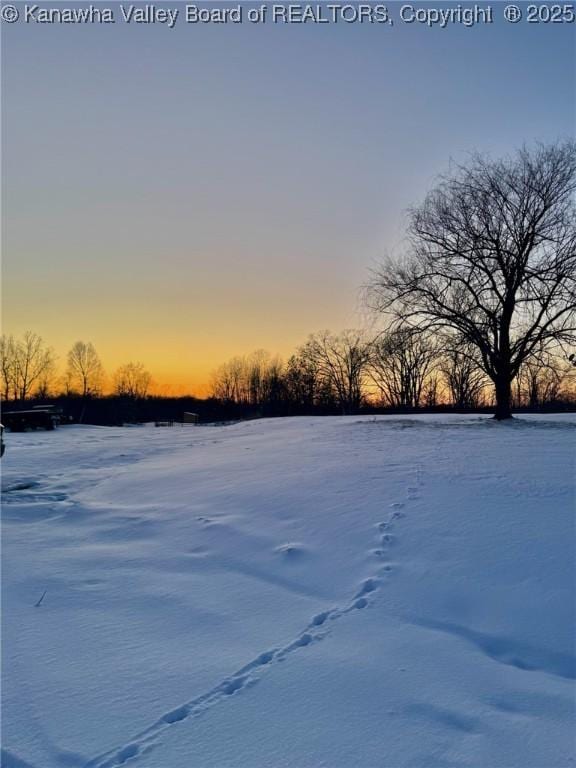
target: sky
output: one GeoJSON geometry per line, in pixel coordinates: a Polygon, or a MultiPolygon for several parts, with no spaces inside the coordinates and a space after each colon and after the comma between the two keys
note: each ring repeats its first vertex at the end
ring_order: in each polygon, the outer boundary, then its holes
{"type": "MultiPolygon", "coordinates": [[[[524,144],[574,136],[576,107],[576,24],[510,24],[502,18],[504,3],[493,2],[494,23],[467,27],[453,24],[444,29],[398,22],[400,3],[387,3],[395,24],[174,24],[123,24],[118,3],[99,2],[94,7],[114,9],[116,24],[46,24],[22,21],[2,24],[2,325],[4,333],[38,332],[63,359],[75,340],[92,341],[108,372],[133,359],[146,363],[160,392],[205,394],[211,370],[230,357],[262,348],[287,357],[312,331],[357,327],[366,320],[359,291],[382,256],[402,252],[407,208],[419,203],[452,161],[462,162],[475,150],[504,156],[524,144]]],[[[86,3],[38,3],[40,8],[88,8],[86,3]]],[[[184,12],[184,2],[156,5],[184,12]]],[[[211,8],[231,8],[238,4],[213,2],[211,8]]],[[[434,7],[455,8],[455,3],[439,2],[434,7]]]]}

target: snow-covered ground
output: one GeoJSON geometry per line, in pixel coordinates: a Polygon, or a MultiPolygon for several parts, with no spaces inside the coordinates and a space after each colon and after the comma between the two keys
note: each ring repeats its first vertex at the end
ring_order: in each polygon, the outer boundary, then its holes
{"type": "Polygon", "coordinates": [[[547,768],[576,766],[574,691],[575,588],[574,416],[526,417],[505,425],[475,416],[270,419],[234,425],[166,429],[70,427],[51,433],[8,434],[3,468],[3,767],[8,768],[114,768],[353,768],[547,768]]]}

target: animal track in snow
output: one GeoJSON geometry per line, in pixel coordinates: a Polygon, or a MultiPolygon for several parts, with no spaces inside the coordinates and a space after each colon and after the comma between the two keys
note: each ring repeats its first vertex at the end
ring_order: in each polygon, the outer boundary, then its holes
{"type": "MultiPolygon", "coordinates": [[[[325,624],[339,619],[353,611],[368,608],[370,596],[377,592],[382,582],[375,575],[363,581],[350,603],[313,615],[307,628],[295,639],[281,648],[267,650],[261,653],[235,673],[206,693],[167,712],[158,720],[123,746],[94,758],[86,764],[85,768],[117,768],[145,753],[165,730],[181,722],[195,718],[224,699],[240,693],[253,685],[277,663],[283,662],[293,653],[304,652],[312,645],[323,640],[329,631],[325,624]]],[[[395,502],[389,506],[394,510],[388,519],[376,524],[382,547],[370,551],[380,558],[386,556],[386,550],[397,538],[389,532],[395,522],[406,515],[401,511],[405,506],[405,502],[395,502]]],[[[276,548],[275,552],[288,559],[297,558],[306,554],[306,548],[300,543],[289,542],[276,548]]],[[[394,569],[389,562],[379,566],[378,574],[389,573],[394,569]]],[[[407,489],[408,500],[418,498],[418,488],[411,486],[407,489]]],[[[214,521],[198,516],[198,521],[208,525],[214,521]]],[[[422,483],[419,475],[416,482],[420,487],[422,483]]]]}
{"type": "Polygon", "coordinates": [[[206,693],[167,712],[155,723],[131,739],[129,743],[117,749],[94,758],[86,764],[85,768],[116,768],[146,752],[157,740],[163,731],[181,722],[195,718],[221,701],[257,683],[261,675],[265,674],[274,664],[285,661],[291,654],[304,651],[310,646],[320,641],[328,634],[328,630],[318,632],[330,620],[337,620],[353,610],[366,608],[369,604],[366,596],[378,590],[379,582],[374,578],[369,578],[363,582],[351,603],[315,615],[304,632],[282,648],[264,651],[235,673],[206,693]]]}

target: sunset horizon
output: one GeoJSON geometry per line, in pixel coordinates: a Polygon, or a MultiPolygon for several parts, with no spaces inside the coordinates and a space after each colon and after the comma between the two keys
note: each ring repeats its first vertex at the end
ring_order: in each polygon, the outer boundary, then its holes
{"type": "Polygon", "coordinates": [[[367,319],[360,291],[383,256],[404,252],[408,209],[420,204],[439,176],[477,151],[495,157],[511,155],[524,144],[547,143],[572,135],[575,85],[573,25],[511,24],[495,13],[491,23],[464,24],[378,23],[174,24],[90,24],[45,24],[23,18],[3,26],[3,142],[11,151],[3,157],[3,333],[37,332],[65,363],[66,353],[78,339],[94,344],[108,373],[129,361],[143,361],[161,391],[207,393],[211,371],[232,357],[263,349],[286,358],[313,332],[362,327],[367,319]]]}

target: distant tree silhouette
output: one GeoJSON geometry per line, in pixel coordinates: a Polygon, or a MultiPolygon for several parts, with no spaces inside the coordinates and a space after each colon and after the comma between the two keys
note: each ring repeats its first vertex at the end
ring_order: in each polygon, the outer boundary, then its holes
{"type": "Polygon", "coordinates": [[[104,371],[99,357],[92,343],[86,343],[82,341],[77,341],[70,350],[67,357],[67,379],[72,388],[75,389],[85,398],[90,395],[98,394],[101,390],[104,371]]]}
{"type": "Polygon", "coordinates": [[[439,369],[450,397],[451,404],[458,408],[475,408],[480,405],[483,391],[487,384],[486,376],[478,364],[476,350],[471,344],[461,343],[449,336],[445,338],[444,349],[439,362],[439,369]]]}
{"type": "Polygon", "coordinates": [[[419,207],[411,211],[409,231],[410,249],[404,260],[387,260],[375,274],[369,295],[373,307],[416,329],[450,330],[477,351],[479,363],[494,385],[496,419],[511,418],[511,385],[522,365],[538,349],[574,341],[576,329],[576,218],[574,200],[576,185],[576,143],[568,142],[520,150],[514,157],[495,161],[476,155],[467,166],[460,166],[443,179],[419,207]]]}
{"type": "Polygon", "coordinates": [[[16,396],[16,359],[15,342],[13,336],[2,335],[0,342],[0,373],[2,385],[2,399],[6,401],[16,396]]]}
{"type": "Polygon", "coordinates": [[[304,344],[288,361],[284,375],[285,398],[296,412],[311,413],[317,408],[329,410],[336,407],[336,398],[331,382],[323,377],[320,365],[313,355],[309,354],[309,348],[304,344]]]}
{"type": "Polygon", "coordinates": [[[571,366],[567,358],[561,354],[554,354],[550,349],[540,349],[534,351],[522,364],[516,379],[516,388],[518,404],[527,406],[531,408],[536,408],[553,402],[559,399],[563,385],[567,383],[572,374],[571,366]]]}
{"type": "Polygon", "coordinates": [[[53,372],[55,359],[52,349],[47,346],[39,335],[31,331],[26,331],[21,339],[16,339],[12,336],[2,336],[0,347],[0,374],[2,381],[2,390],[4,399],[25,400],[33,395],[41,382],[45,384],[53,372]]]}
{"type": "Polygon", "coordinates": [[[247,356],[237,356],[220,366],[212,373],[210,389],[210,395],[224,402],[255,407],[259,407],[265,404],[276,403],[283,398],[283,364],[279,357],[272,358],[266,350],[258,350],[247,356]]]}
{"type": "Polygon", "coordinates": [[[363,390],[371,353],[371,348],[363,331],[353,330],[346,330],[337,335],[327,331],[312,334],[305,345],[300,350],[300,355],[314,365],[320,378],[333,390],[339,407],[342,413],[347,414],[357,412],[363,400],[363,390]]]}
{"type": "Polygon", "coordinates": [[[212,372],[210,387],[210,393],[212,397],[227,403],[237,403],[241,402],[244,395],[243,370],[243,359],[240,357],[236,357],[231,360],[220,365],[216,370],[212,372]]]}
{"type": "Polygon", "coordinates": [[[134,399],[140,399],[146,397],[152,380],[150,374],[141,362],[130,362],[117,369],[114,376],[114,392],[119,396],[134,399]]]}
{"type": "Polygon", "coordinates": [[[371,349],[369,370],[370,376],[378,391],[382,401],[386,406],[418,408],[423,404],[426,381],[431,385],[428,389],[427,406],[436,404],[438,383],[436,379],[431,380],[431,374],[438,357],[438,348],[430,336],[422,333],[418,333],[409,328],[398,328],[380,335],[373,343],[371,349]]]}

